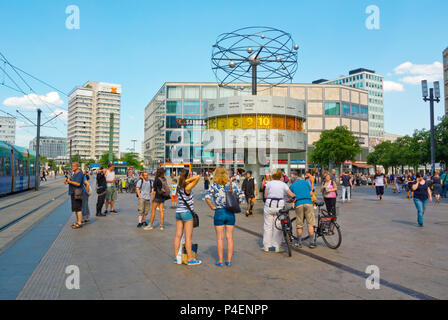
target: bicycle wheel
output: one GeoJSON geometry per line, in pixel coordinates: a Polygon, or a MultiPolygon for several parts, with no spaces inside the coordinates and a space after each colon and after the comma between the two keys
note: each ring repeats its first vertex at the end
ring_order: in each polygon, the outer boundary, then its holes
{"type": "Polygon", "coordinates": [[[291,257],[292,253],[292,242],[291,237],[288,232],[287,232],[285,228],[283,228],[283,233],[287,248],[288,256],[291,257]]]}
{"type": "Polygon", "coordinates": [[[341,244],[342,240],[342,236],[339,225],[338,225],[333,221],[328,222],[322,222],[321,225],[322,237],[325,243],[329,248],[333,249],[337,249],[341,244]]]}

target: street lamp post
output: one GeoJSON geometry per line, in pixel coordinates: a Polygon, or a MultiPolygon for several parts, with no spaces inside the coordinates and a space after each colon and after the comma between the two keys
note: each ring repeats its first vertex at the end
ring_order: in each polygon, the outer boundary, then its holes
{"type": "Polygon", "coordinates": [[[439,82],[437,81],[434,82],[434,88],[430,88],[429,93],[429,98],[428,95],[428,89],[427,80],[422,80],[422,93],[424,102],[430,101],[430,136],[431,158],[431,170],[433,175],[435,172],[435,151],[434,128],[434,101],[438,103],[440,102],[440,91],[439,82]]]}

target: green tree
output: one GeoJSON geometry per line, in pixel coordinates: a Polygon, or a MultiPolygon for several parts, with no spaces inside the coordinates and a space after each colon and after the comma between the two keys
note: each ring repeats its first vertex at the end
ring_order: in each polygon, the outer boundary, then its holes
{"type": "Polygon", "coordinates": [[[138,159],[139,156],[138,153],[130,152],[129,153],[125,153],[123,157],[119,160],[122,161],[126,161],[128,165],[133,167],[137,169],[138,170],[142,170],[143,168],[142,164],[141,163],[138,159]]]}
{"type": "Polygon", "coordinates": [[[436,162],[438,162],[443,163],[445,167],[447,166],[448,162],[448,117],[445,116],[440,123],[436,126],[435,127],[435,134],[436,158],[436,162]]]}
{"type": "Polygon", "coordinates": [[[310,155],[310,160],[322,167],[328,166],[332,163],[336,164],[342,169],[343,162],[347,160],[354,160],[355,156],[361,152],[360,142],[346,126],[339,126],[332,130],[326,130],[322,132],[319,140],[313,143],[314,147],[310,155]]]}
{"type": "Polygon", "coordinates": [[[390,141],[385,141],[377,145],[376,144],[374,151],[369,154],[367,158],[368,163],[375,166],[380,165],[384,167],[386,173],[388,172],[390,167],[395,167],[398,163],[397,146],[390,141]]]}
{"type": "MultiPolygon", "coordinates": [[[[99,163],[102,166],[106,168],[108,167],[109,161],[109,152],[105,152],[101,157],[99,163]]],[[[113,153],[113,162],[120,160],[114,155],[113,153]]]]}

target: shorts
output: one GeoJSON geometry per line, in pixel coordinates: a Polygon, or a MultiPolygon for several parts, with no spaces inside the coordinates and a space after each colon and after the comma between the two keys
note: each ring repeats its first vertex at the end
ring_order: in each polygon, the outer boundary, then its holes
{"type": "Polygon", "coordinates": [[[187,212],[181,212],[183,213],[176,212],[176,220],[184,221],[189,221],[193,220],[193,216],[191,212],[189,211],[185,211],[187,212]]]}
{"type": "Polygon", "coordinates": [[[116,188],[112,186],[113,187],[107,187],[106,192],[106,201],[110,201],[117,200],[117,192],[116,188]]]}
{"type": "Polygon", "coordinates": [[[215,210],[214,219],[214,226],[234,226],[235,224],[235,214],[231,212],[224,208],[219,208],[215,210]]]}
{"type": "Polygon", "coordinates": [[[71,194],[71,204],[72,212],[81,212],[82,210],[82,199],[75,199],[73,194],[72,196],[71,194]]]}
{"type": "Polygon", "coordinates": [[[173,202],[177,202],[177,195],[172,195],[171,198],[172,203],[173,202]]]}
{"type": "Polygon", "coordinates": [[[413,192],[412,188],[412,184],[406,184],[406,191],[409,192],[413,192]]]}
{"type": "Polygon", "coordinates": [[[297,227],[298,228],[303,228],[304,226],[304,218],[306,221],[308,226],[314,226],[315,224],[315,219],[314,208],[312,204],[304,204],[296,207],[295,209],[297,217],[296,221],[297,227]]]}
{"type": "Polygon", "coordinates": [[[138,212],[139,216],[147,216],[149,212],[151,204],[151,201],[149,200],[139,198],[138,201],[138,212]]]}
{"type": "Polygon", "coordinates": [[[383,195],[384,193],[384,186],[377,186],[375,187],[376,189],[376,194],[379,195],[383,195]]]}

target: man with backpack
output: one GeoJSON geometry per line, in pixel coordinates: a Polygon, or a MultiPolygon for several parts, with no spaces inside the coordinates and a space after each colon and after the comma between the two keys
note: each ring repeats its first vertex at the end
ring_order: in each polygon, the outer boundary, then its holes
{"type": "Polygon", "coordinates": [[[149,174],[146,172],[142,172],[141,176],[136,185],[136,193],[138,200],[138,223],[137,228],[141,228],[143,226],[147,226],[146,217],[148,215],[151,205],[151,194],[153,185],[152,180],[149,179],[149,174]]]}
{"type": "Polygon", "coordinates": [[[103,213],[102,212],[102,208],[104,204],[106,196],[107,182],[106,184],[105,172],[106,170],[102,167],[101,166],[97,172],[97,183],[96,181],[97,187],[97,195],[98,193],[96,208],[96,216],[101,216],[103,217],[107,215],[103,213]]]}

